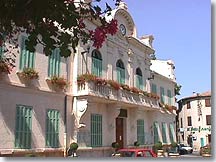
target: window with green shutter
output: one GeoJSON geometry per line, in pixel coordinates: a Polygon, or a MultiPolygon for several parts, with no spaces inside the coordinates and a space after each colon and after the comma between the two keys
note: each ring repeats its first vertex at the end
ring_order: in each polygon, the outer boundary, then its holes
{"type": "Polygon", "coordinates": [[[92,74],[93,74],[99,77],[102,77],[102,57],[99,51],[97,50],[93,50],[92,55],[92,74]]]}
{"type": "Polygon", "coordinates": [[[157,85],[153,83],[151,85],[151,92],[157,94],[157,85]]]}
{"type": "Polygon", "coordinates": [[[118,60],[116,64],[117,79],[117,81],[121,84],[125,84],[125,68],[123,62],[120,60],[118,60]]]}
{"type": "Polygon", "coordinates": [[[159,126],[157,122],[154,122],[153,126],[154,124],[154,131],[153,129],[154,133],[154,143],[160,142],[159,141],[159,131],[158,133],[159,126]]]}
{"type": "Polygon", "coordinates": [[[46,146],[49,147],[55,148],[59,147],[59,122],[60,114],[58,110],[54,110],[50,109],[48,111],[47,109],[46,118],[46,146]]]}
{"type": "Polygon", "coordinates": [[[162,123],[162,135],[163,143],[167,143],[166,130],[166,123],[162,123]]]}
{"type": "Polygon", "coordinates": [[[20,60],[20,64],[19,66],[20,70],[23,70],[24,66],[26,68],[34,68],[35,58],[35,53],[33,52],[28,51],[30,50],[26,50],[25,39],[26,41],[27,37],[23,36],[21,38],[21,49],[20,60]]]}
{"type": "Polygon", "coordinates": [[[170,123],[169,125],[169,129],[170,141],[171,143],[174,142],[175,131],[174,128],[174,124],[170,123]]]}
{"type": "Polygon", "coordinates": [[[142,145],[146,144],[145,143],[145,139],[144,126],[144,120],[137,120],[137,141],[142,145]]]}
{"type": "Polygon", "coordinates": [[[167,90],[168,101],[168,105],[172,105],[171,90],[167,90]]]}
{"type": "Polygon", "coordinates": [[[164,92],[164,88],[162,87],[160,87],[160,99],[161,103],[165,103],[165,97],[164,94],[165,96],[164,92]]]}
{"type": "Polygon", "coordinates": [[[55,48],[52,52],[52,53],[49,57],[48,72],[48,77],[56,76],[59,77],[60,73],[60,65],[61,61],[60,50],[59,48],[55,48]]]}
{"type": "Polygon", "coordinates": [[[91,114],[91,147],[98,147],[102,146],[102,115],[98,114],[91,114]]]}
{"type": "Polygon", "coordinates": [[[136,71],[136,87],[139,89],[143,90],[143,79],[142,72],[140,68],[137,68],[136,71]]]}
{"type": "Polygon", "coordinates": [[[32,121],[32,107],[30,106],[20,105],[16,105],[16,118],[15,135],[15,148],[27,149],[31,148],[31,141],[32,121]]]}

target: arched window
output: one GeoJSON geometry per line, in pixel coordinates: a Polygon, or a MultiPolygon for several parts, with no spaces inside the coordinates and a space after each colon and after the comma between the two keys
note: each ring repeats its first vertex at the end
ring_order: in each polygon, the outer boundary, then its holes
{"type": "Polygon", "coordinates": [[[92,74],[97,75],[95,76],[101,77],[102,75],[102,58],[101,53],[97,50],[93,50],[92,53],[92,74]]]}
{"type": "Polygon", "coordinates": [[[136,71],[136,86],[137,88],[142,90],[143,88],[143,81],[142,72],[140,68],[137,68],[136,71]]]}
{"type": "Polygon", "coordinates": [[[117,81],[122,84],[125,84],[125,68],[123,62],[119,59],[116,64],[117,77],[117,81]]]}

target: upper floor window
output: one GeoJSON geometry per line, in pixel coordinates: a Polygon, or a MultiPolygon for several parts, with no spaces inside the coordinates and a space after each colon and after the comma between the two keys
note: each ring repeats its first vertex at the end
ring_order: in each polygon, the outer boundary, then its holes
{"type": "Polygon", "coordinates": [[[206,115],[206,125],[211,125],[211,115],[206,115]]]}
{"type": "Polygon", "coordinates": [[[53,50],[52,53],[49,57],[48,72],[48,76],[50,77],[55,76],[59,76],[60,74],[60,65],[61,61],[60,50],[61,49],[57,48],[53,50]]]}
{"type": "Polygon", "coordinates": [[[180,119],[180,125],[181,123],[180,128],[183,128],[183,121],[181,117],[180,119]]]}
{"type": "Polygon", "coordinates": [[[27,37],[23,36],[21,38],[21,47],[20,60],[19,69],[22,70],[24,69],[22,68],[34,68],[35,60],[35,54],[34,52],[30,52],[30,51],[26,49],[25,40],[26,42],[27,37]]]}
{"type": "Polygon", "coordinates": [[[136,87],[139,89],[143,89],[143,79],[142,72],[140,68],[137,68],[136,71],[136,87]]]}
{"type": "Polygon", "coordinates": [[[187,109],[190,109],[191,108],[190,101],[187,101],[186,105],[187,103],[187,109]]]}
{"type": "Polygon", "coordinates": [[[151,85],[151,92],[157,94],[157,85],[153,83],[151,85]]]}
{"type": "Polygon", "coordinates": [[[192,126],[192,121],[191,116],[188,116],[187,118],[188,126],[192,126]]]}
{"type": "Polygon", "coordinates": [[[122,60],[119,59],[116,64],[117,77],[117,81],[121,84],[125,84],[125,68],[123,63],[122,60]]]}
{"type": "Polygon", "coordinates": [[[168,103],[168,105],[172,105],[171,90],[167,90],[168,103]]]}
{"type": "Polygon", "coordinates": [[[205,99],[205,107],[210,107],[211,106],[211,102],[210,97],[209,99],[205,99]]]}
{"type": "Polygon", "coordinates": [[[164,88],[162,87],[160,87],[160,95],[161,103],[165,103],[165,101],[164,94],[165,96],[164,92],[164,88]]]}
{"type": "Polygon", "coordinates": [[[95,76],[101,77],[102,75],[102,58],[101,53],[97,50],[93,50],[92,53],[92,74],[97,75],[95,76]]]}

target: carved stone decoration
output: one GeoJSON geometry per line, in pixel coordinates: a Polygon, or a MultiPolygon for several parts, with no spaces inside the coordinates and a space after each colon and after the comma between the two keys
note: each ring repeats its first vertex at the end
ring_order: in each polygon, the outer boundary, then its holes
{"type": "Polygon", "coordinates": [[[77,127],[80,128],[85,127],[85,124],[81,123],[80,124],[80,120],[83,115],[86,111],[87,109],[88,103],[89,102],[85,99],[81,100],[77,100],[77,111],[76,115],[77,127]]]}
{"type": "Polygon", "coordinates": [[[128,48],[128,56],[131,57],[134,53],[132,49],[130,48],[128,48]]]}
{"type": "Polygon", "coordinates": [[[77,110],[77,116],[81,116],[80,117],[85,113],[86,109],[87,111],[88,101],[84,99],[82,100],[77,100],[77,108],[78,112],[77,110]]]}

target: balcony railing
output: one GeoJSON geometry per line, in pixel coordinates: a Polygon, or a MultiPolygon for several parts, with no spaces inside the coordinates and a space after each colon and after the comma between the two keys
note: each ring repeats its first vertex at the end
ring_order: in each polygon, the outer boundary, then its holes
{"type": "Polygon", "coordinates": [[[112,87],[109,85],[98,85],[93,82],[87,82],[84,84],[78,84],[78,87],[77,96],[81,96],[85,95],[98,97],[105,100],[109,99],[110,100],[118,102],[123,102],[126,104],[130,104],[131,106],[146,107],[151,109],[152,110],[156,109],[160,109],[158,99],[151,97],[146,96],[143,94],[134,93],[126,90],[122,89],[117,90],[112,87]]]}

